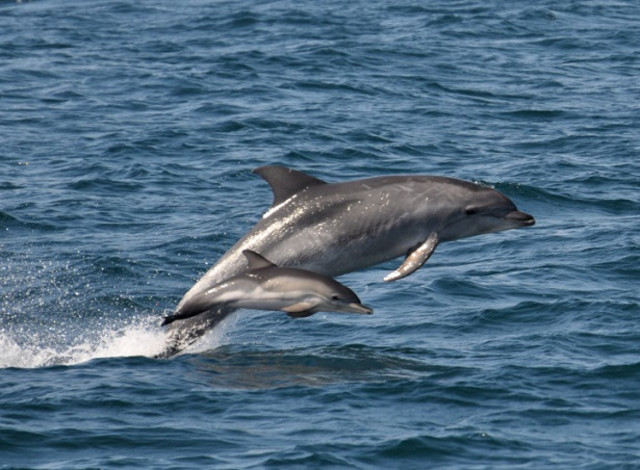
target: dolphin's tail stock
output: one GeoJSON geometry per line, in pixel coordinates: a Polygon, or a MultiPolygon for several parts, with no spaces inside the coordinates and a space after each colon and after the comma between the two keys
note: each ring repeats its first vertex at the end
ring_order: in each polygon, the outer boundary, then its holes
{"type": "Polygon", "coordinates": [[[202,337],[206,332],[212,329],[235,310],[234,308],[223,306],[212,310],[209,310],[195,316],[178,321],[173,322],[169,324],[166,331],[167,335],[167,343],[166,350],[154,357],[159,358],[169,358],[179,353],[202,337]]]}

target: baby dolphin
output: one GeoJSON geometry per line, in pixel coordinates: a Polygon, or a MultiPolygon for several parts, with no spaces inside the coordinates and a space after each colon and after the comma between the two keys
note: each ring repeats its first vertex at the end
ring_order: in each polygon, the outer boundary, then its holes
{"type": "Polygon", "coordinates": [[[363,305],[355,293],[349,288],[329,277],[302,269],[278,267],[254,251],[244,249],[243,254],[247,260],[249,267],[245,272],[215,285],[190,301],[189,305],[178,313],[165,317],[163,325],[169,324],[176,320],[189,318],[209,310],[221,307],[240,308],[260,310],[280,310],[295,318],[306,317],[320,311],[369,314],[373,313],[372,309],[363,305]]]}

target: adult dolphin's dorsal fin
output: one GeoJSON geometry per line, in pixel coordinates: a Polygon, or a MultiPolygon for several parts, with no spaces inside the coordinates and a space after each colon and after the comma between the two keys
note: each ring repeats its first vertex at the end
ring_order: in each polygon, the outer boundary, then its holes
{"type": "Polygon", "coordinates": [[[276,265],[265,258],[259,254],[251,250],[245,250],[241,253],[246,257],[249,267],[248,270],[263,269],[261,268],[275,267],[276,265]]]}
{"type": "Polygon", "coordinates": [[[439,242],[439,238],[436,232],[432,232],[423,243],[411,250],[401,265],[397,269],[386,276],[382,279],[386,282],[394,281],[407,276],[415,271],[425,264],[426,262],[433,253],[439,242]]]}
{"type": "Polygon", "coordinates": [[[252,171],[265,179],[272,189],[274,194],[274,200],[272,206],[276,206],[285,201],[295,194],[310,187],[326,184],[326,182],[301,172],[284,167],[278,166],[262,166],[252,171]]]}

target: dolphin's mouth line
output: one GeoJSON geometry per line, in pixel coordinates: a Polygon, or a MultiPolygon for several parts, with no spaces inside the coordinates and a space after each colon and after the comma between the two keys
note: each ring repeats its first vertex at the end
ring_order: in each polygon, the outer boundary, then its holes
{"type": "Polygon", "coordinates": [[[374,310],[370,307],[362,304],[356,303],[351,303],[347,305],[353,310],[353,313],[368,314],[372,314],[374,310]]]}
{"type": "Polygon", "coordinates": [[[504,218],[505,220],[518,222],[524,226],[531,226],[535,225],[535,221],[534,217],[529,214],[523,212],[518,210],[516,210],[507,214],[504,218]]]}

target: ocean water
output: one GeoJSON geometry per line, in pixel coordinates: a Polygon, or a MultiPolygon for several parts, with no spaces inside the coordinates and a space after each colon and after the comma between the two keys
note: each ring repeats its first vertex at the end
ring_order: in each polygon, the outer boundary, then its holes
{"type": "Polygon", "coordinates": [[[324,1],[19,1],[0,0],[0,469],[171,468],[537,469],[541,468],[640,469],[640,43],[640,3],[633,1],[324,1]],[[443,243],[422,270],[396,283],[381,282],[399,260],[339,277],[376,311],[372,317],[324,314],[294,321],[281,313],[240,311],[181,356],[167,360],[152,359],[165,345],[160,319],[175,306],[185,292],[269,208],[270,188],[249,170],[264,164],[286,165],[332,182],[388,174],[441,174],[495,186],[538,220],[535,227],[443,243]]]}

